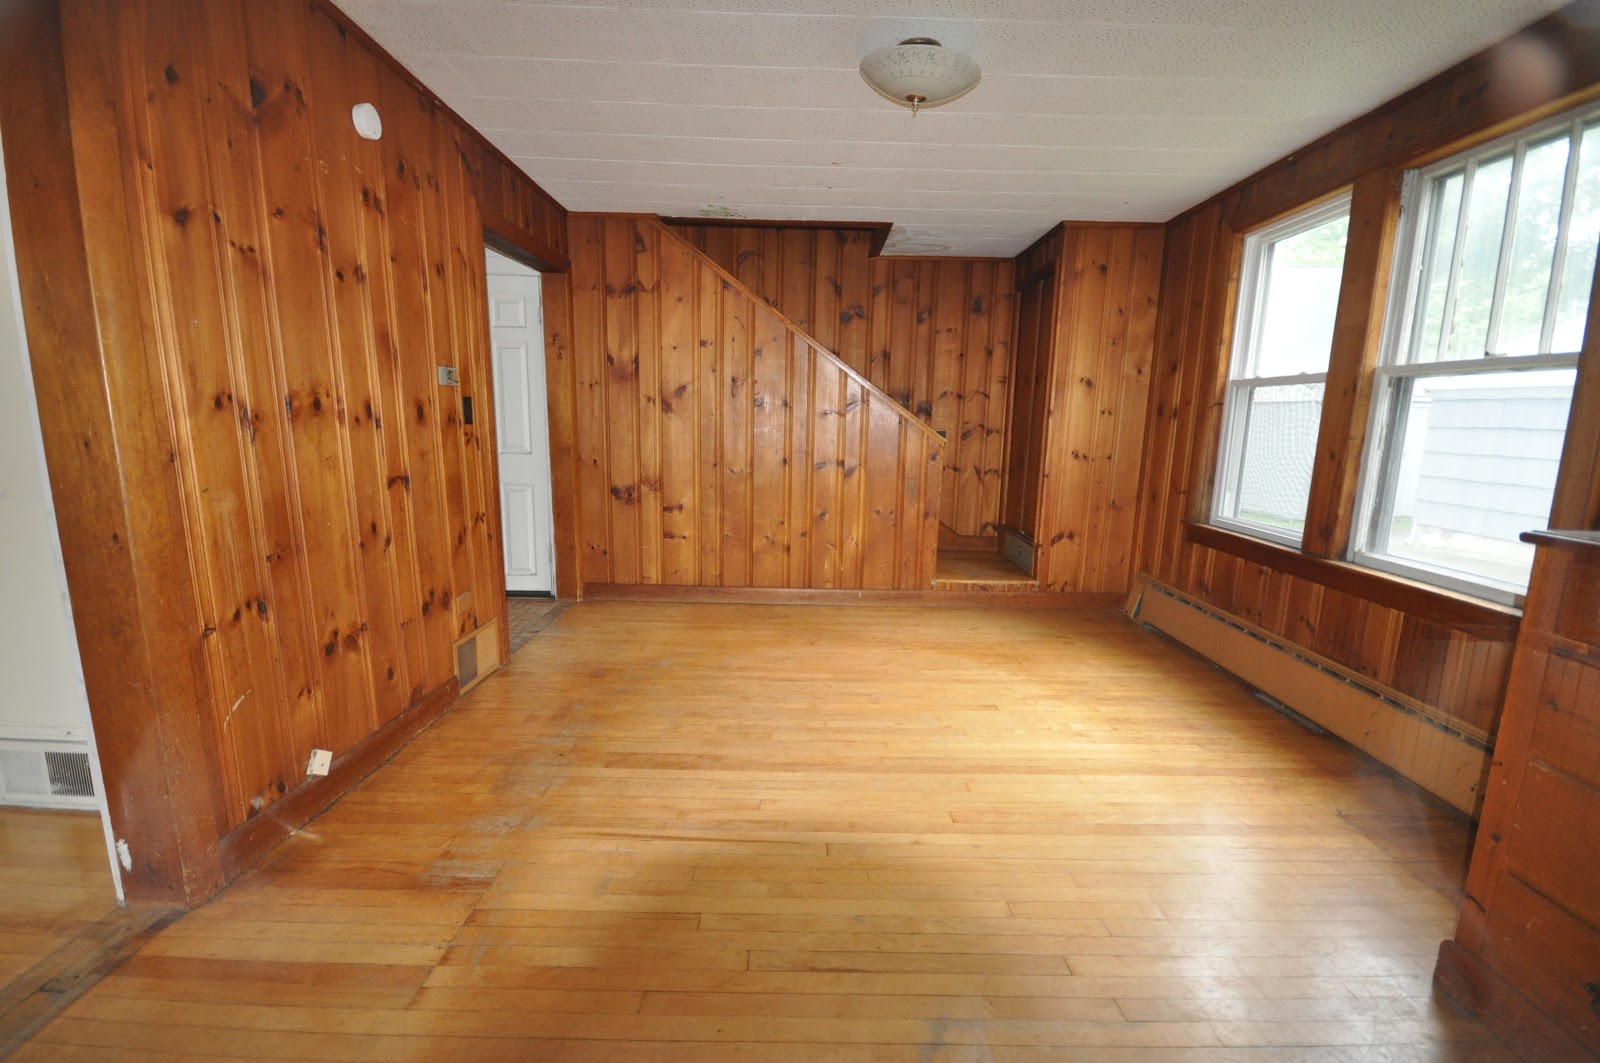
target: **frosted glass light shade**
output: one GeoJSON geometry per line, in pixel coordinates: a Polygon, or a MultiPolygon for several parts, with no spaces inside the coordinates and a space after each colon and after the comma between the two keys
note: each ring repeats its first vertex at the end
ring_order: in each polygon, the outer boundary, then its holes
{"type": "Polygon", "coordinates": [[[976,61],[963,53],[944,47],[931,38],[912,38],[895,45],[881,48],[871,53],[861,62],[860,71],[865,81],[883,96],[915,111],[921,108],[938,106],[964,95],[978,83],[982,73],[976,61]]]}

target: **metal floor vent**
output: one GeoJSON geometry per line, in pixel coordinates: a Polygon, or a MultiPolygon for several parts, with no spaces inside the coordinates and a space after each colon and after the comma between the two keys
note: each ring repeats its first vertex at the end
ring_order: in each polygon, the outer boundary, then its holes
{"type": "Polygon", "coordinates": [[[499,649],[499,618],[492,618],[455,644],[456,668],[460,689],[463,693],[500,666],[499,649]]]}
{"type": "Polygon", "coordinates": [[[1001,554],[1028,575],[1034,577],[1037,550],[1028,537],[1013,529],[1003,528],[1001,532],[1001,554]]]}
{"type": "Polygon", "coordinates": [[[475,638],[461,643],[456,647],[457,661],[457,673],[461,688],[465,689],[477,679],[479,674],[477,648],[475,638]]]}
{"type": "Polygon", "coordinates": [[[0,804],[58,807],[97,807],[87,750],[72,745],[23,741],[0,741],[0,804]]]}

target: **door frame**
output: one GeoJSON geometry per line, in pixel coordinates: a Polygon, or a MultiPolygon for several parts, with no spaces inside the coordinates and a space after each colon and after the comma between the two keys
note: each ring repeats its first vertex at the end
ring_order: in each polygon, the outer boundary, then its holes
{"type": "MultiPolygon", "coordinates": [[[[492,250],[539,273],[544,339],[545,392],[551,474],[551,513],[553,528],[555,595],[558,600],[577,600],[583,596],[578,561],[578,520],[576,450],[573,434],[575,394],[574,367],[569,345],[570,295],[566,264],[549,264],[520,244],[518,233],[497,233],[491,219],[484,218],[485,251],[492,250]]],[[[496,487],[493,517],[497,535],[504,534],[499,498],[498,432],[489,456],[496,487]]],[[[487,256],[479,256],[485,282],[480,318],[483,323],[485,341],[488,345],[487,256]]],[[[491,371],[489,402],[496,402],[491,371]]],[[[505,598],[504,578],[497,594],[505,598]]]]}
{"type": "Polygon", "coordinates": [[[503,587],[508,597],[556,595],[553,498],[553,471],[550,456],[549,410],[544,365],[543,293],[540,273],[534,267],[505,255],[489,244],[485,254],[490,311],[489,367],[497,404],[492,422],[496,437],[497,486],[500,496],[503,587]],[[501,362],[501,345],[495,337],[495,285],[505,292],[515,286],[518,298],[536,319],[522,324],[523,346],[540,350],[536,374],[528,364],[532,351],[526,351],[521,379],[514,379],[510,364],[501,362]],[[525,530],[533,548],[531,582],[541,585],[535,590],[512,588],[511,541],[508,535],[507,490],[512,486],[535,493],[531,506],[534,525],[525,530]],[[527,441],[526,463],[518,463],[519,472],[511,483],[504,480],[505,436],[512,434],[504,421],[508,407],[497,400],[503,396],[509,404],[520,390],[530,428],[544,422],[527,441]]]}

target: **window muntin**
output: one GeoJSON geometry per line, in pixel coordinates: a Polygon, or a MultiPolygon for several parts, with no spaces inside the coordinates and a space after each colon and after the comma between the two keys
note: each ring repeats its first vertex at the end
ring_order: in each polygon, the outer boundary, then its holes
{"type": "Polygon", "coordinates": [[[1402,234],[1382,364],[1378,369],[1353,560],[1450,588],[1514,604],[1525,590],[1533,552],[1518,534],[1547,523],[1585,322],[1600,224],[1600,111],[1591,109],[1459,156],[1409,176],[1404,213],[1412,222],[1402,234]]]}
{"type": "Polygon", "coordinates": [[[1224,405],[1222,442],[1211,522],[1292,545],[1300,544],[1303,532],[1349,221],[1349,197],[1344,196],[1300,213],[1250,235],[1245,241],[1233,352],[1224,405]]]}

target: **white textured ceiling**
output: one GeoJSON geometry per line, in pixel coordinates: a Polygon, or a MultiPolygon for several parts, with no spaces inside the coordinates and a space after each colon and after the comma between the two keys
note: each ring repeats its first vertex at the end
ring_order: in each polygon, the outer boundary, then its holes
{"type": "Polygon", "coordinates": [[[894,222],[886,253],[1012,256],[1060,220],[1162,221],[1559,6],[1547,0],[746,0],[639,0],[593,5],[447,0],[337,0],[355,20],[569,209],[734,217],[894,222]],[[949,105],[915,115],[875,95],[856,70],[866,52],[909,36],[932,36],[975,55],[984,71],[978,88],[949,105]]]}

